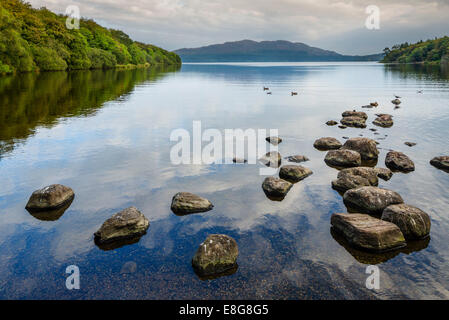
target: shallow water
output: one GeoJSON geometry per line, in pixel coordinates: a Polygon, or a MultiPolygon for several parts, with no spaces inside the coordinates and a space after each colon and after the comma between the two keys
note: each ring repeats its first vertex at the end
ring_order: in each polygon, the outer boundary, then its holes
{"type": "Polygon", "coordinates": [[[87,299],[91,298],[158,299],[257,298],[280,299],[334,299],[449,298],[449,195],[449,174],[431,166],[428,161],[435,156],[449,154],[449,77],[447,72],[421,67],[392,67],[371,63],[323,63],[257,64],[184,64],[180,70],[141,70],[30,74],[0,79],[0,299],[87,299]],[[380,140],[379,166],[384,167],[385,153],[390,149],[406,152],[415,163],[416,171],[408,174],[396,173],[389,182],[380,181],[380,186],[400,192],[406,203],[420,207],[432,217],[431,239],[411,244],[403,250],[381,255],[367,254],[351,248],[330,230],[330,215],[336,212],[347,212],[341,197],[330,185],[338,171],[325,165],[324,153],[313,148],[313,141],[322,136],[355,137],[361,135],[380,140]],[[278,149],[283,156],[303,154],[311,160],[303,164],[313,170],[313,175],[295,185],[282,203],[269,200],[260,188],[263,180],[257,165],[171,165],[169,134],[178,127],[191,131],[193,120],[201,120],[203,128],[278,129],[283,140],[278,149]],[[211,233],[225,233],[235,238],[239,246],[238,269],[233,274],[210,280],[201,279],[192,271],[191,260],[199,244],[211,233]],[[98,248],[93,241],[93,234],[108,217],[133,204],[150,219],[149,232],[136,243],[123,244],[121,248],[98,248]],[[40,220],[23,209],[31,192],[53,182],[71,186],[76,194],[73,204],[58,218],[40,220]],[[215,206],[211,212],[176,217],[170,210],[171,197],[178,191],[189,191],[207,197],[215,206]],[[324,124],[328,119],[340,120],[341,113],[378,100],[379,108],[362,110],[369,114],[367,129],[329,127],[324,124]],[[391,113],[395,122],[392,128],[378,128],[379,136],[369,130],[375,113],[391,113]],[[66,268],[77,264],[81,274],[81,289],[69,291],[65,288],[66,268]],[[365,289],[366,267],[376,263],[380,269],[380,290],[365,289]],[[402,96],[401,109],[393,110],[393,93],[402,96]],[[261,90],[268,85],[273,94],[269,96],[261,90]],[[417,142],[415,147],[404,146],[405,141],[417,142]],[[299,96],[290,96],[290,91],[299,91],[299,96]]]}

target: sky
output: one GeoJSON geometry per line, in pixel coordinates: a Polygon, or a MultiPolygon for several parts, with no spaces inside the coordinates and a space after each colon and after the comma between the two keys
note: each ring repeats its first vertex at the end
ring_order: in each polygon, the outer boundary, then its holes
{"type": "Polygon", "coordinates": [[[91,18],[106,27],[119,29],[130,35],[132,39],[153,44],[171,50],[182,48],[190,48],[219,43],[249,39],[258,41],[267,40],[284,40],[299,42],[345,54],[365,54],[380,53],[384,48],[407,41],[412,42],[441,36],[449,35],[449,0],[316,0],[27,0],[35,7],[45,7],[57,13],[64,13],[69,5],[78,5],[82,17],[91,18]],[[367,7],[372,5],[379,7],[379,29],[367,29],[365,23],[369,15],[366,11],[367,7]]]}

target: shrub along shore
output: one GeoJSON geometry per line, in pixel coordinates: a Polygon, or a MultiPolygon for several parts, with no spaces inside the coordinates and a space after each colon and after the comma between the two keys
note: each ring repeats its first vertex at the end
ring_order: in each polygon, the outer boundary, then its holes
{"type": "Polygon", "coordinates": [[[80,28],[71,30],[66,27],[66,16],[56,14],[44,8],[36,9],[22,0],[1,0],[0,5],[0,74],[6,74],[19,72],[50,71],[147,67],[155,65],[172,65],[181,64],[181,59],[176,53],[170,52],[156,46],[134,41],[122,31],[104,28],[92,20],[80,19],[80,28]]]}

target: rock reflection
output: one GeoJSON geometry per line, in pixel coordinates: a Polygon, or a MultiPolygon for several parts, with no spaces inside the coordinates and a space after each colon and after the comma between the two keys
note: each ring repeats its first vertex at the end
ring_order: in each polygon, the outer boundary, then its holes
{"type": "Polygon", "coordinates": [[[104,251],[109,251],[121,248],[128,245],[132,245],[138,243],[140,240],[146,233],[143,234],[138,236],[126,238],[119,239],[114,241],[103,243],[101,243],[95,239],[94,241],[98,248],[104,251]]]}
{"type": "Polygon", "coordinates": [[[407,242],[407,246],[396,250],[380,253],[376,253],[363,251],[356,248],[350,245],[346,239],[340,235],[337,231],[332,228],[330,228],[331,235],[336,242],[346,249],[346,251],[350,254],[359,262],[363,264],[375,265],[383,263],[398,256],[400,253],[409,254],[423,250],[427,248],[430,241],[430,237],[421,240],[415,241],[411,241],[407,242]]]}
{"type": "Polygon", "coordinates": [[[208,276],[202,275],[198,272],[197,272],[195,268],[193,268],[195,272],[195,273],[200,280],[205,281],[217,279],[223,277],[230,276],[236,273],[238,269],[238,264],[237,264],[232,268],[227,270],[221,273],[216,274],[212,275],[206,275],[208,276]]]}
{"type": "Polygon", "coordinates": [[[28,209],[26,209],[33,217],[39,220],[44,221],[55,221],[61,218],[62,216],[72,203],[74,199],[74,197],[72,197],[69,201],[65,202],[64,205],[58,208],[46,211],[39,211],[28,209]]]}

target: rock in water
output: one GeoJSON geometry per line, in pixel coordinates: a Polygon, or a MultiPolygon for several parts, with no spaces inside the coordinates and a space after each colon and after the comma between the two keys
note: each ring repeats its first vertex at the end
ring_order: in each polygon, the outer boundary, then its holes
{"type": "Polygon", "coordinates": [[[285,165],[280,168],[279,176],[281,178],[291,182],[298,182],[304,179],[313,174],[313,172],[309,169],[302,166],[296,165],[285,165]]]}
{"type": "Polygon", "coordinates": [[[314,143],[314,147],[319,150],[325,151],[330,150],[340,149],[342,146],[342,144],[336,139],[332,137],[322,137],[324,138],[317,139],[314,143]]]}
{"type": "Polygon", "coordinates": [[[334,120],[330,120],[326,122],[326,125],[331,126],[337,125],[338,123],[338,122],[334,120]]]}
{"type": "Polygon", "coordinates": [[[149,226],[149,221],[136,207],[130,207],[115,214],[103,223],[99,230],[94,233],[95,241],[100,244],[141,236],[145,234],[149,226]]]}
{"type": "Polygon", "coordinates": [[[343,118],[348,117],[356,117],[364,119],[368,119],[368,117],[366,113],[365,112],[361,112],[353,110],[354,111],[346,111],[342,113],[342,116],[343,118]]]}
{"type": "Polygon", "coordinates": [[[392,205],[387,207],[383,212],[381,219],[393,223],[399,227],[403,234],[406,239],[411,240],[416,240],[428,237],[430,232],[431,222],[429,215],[423,211],[418,208],[409,205],[403,204],[398,204],[396,205],[392,205]]]}
{"type": "Polygon", "coordinates": [[[449,156],[441,156],[437,157],[434,157],[430,162],[430,164],[437,168],[444,170],[449,171],[449,156]]]}
{"type": "Polygon", "coordinates": [[[399,204],[403,203],[402,197],[397,193],[393,191],[376,187],[370,186],[347,190],[343,197],[345,205],[360,212],[374,214],[382,214],[383,210],[387,207],[394,204],[399,204]]]}
{"type": "Polygon", "coordinates": [[[213,206],[211,202],[204,198],[188,192],[180,192],[175,195],[172,200],[171,206],[171,210],[176,214],[181,215],[196,213],[205,212],[212,210],[213,206]]]}
{"type": "Polygon", "coordinates": [[[339,149],[341,150],[332,150],[327,153],[324,160],[329,166],[340,167],[356,167],[361,165],[361,157],[359,153],[355,151],[351,150],[339,149]]]}
{"type": "Polygon", "coordinates": [[[58,184],[54,184],[33,192],[26,206],[26,209],[31,212],[47,211],[59,208],[72,201],[74,197],[74,193],[72,189],[68,187],[58,184]]]}
{"type": "Polygon", "coordinates": [[[276,151],[266,153],[261,159],[259,159],[260,162],[269,167],[272,167],[277,168],[281,165],[282,159],[281,155],[276,151]]]}
{"type": "Polygon", "coordinates": [[[372,217],[366,214],[350,214],[339,213],[331,215],[331,225],[336,231],[345,237],[350,244],[361,249],[369,251],[382,252],[397,249],[405,246],[406,244],[403,234],[395,224],[372,217]]]}
{"type": "Polygon", "coordinates": [[[395,151],[391,151],[387,153],[385,161],[386,166],[393,171],[410,172],[415,170],[415,167],[413,161],[407,156],[404,153],[395,151]]]}
{"type": "Polygon", "coordinates": [[[377,173],[374,168],[366,167],[355,167],[341,170],[338,174],[337,180],[332,181],[332,187],[339,191],[345,191],[356,188],[364,186],[378,186],[378,180],[377,173]]]}
{"type": "Polygon", "coordinates": [[[209,235],[203,243],[202,242],[192,260],[192,265],[197,273],[201,275],[201,276],[216,275],[224,272],[235,267],[237,262],[238,253],[238,247],[236,241],[227,235],[215,234],[213,235],[209,235]]]}
{"type": "Polygon", "coordinates": [[[361,117],[351,116],[346,116],[348,117],[343,117],[340,121],[341,124],[349,127],[362,128],[366,128],[366,119],[361,117]]]}
{"type": "Polygon", "coordinates": [[[286,159],[290,162],[294,162],[298,163],[305,162],[311,160],[307,157],[302,155],[293,155],[295,156],[291,156],[284,158],[286,159]]]}
{"type": "Polygon", "coordinates": [[[404,144],[410,147],[416,146],[418,144],[414,142],[404,142],[404,144]]]}
{"type": "Polygon", "coordinates": [[[397,105],[401,104],[401,101],[399,99],[395,99],[391,101],[394,105],[399,106],[397,105]]]}
{"type": "Polygon", "coordinates": [[[274,145],[277,145],[281,143],[282,141],[282,139],[278,137],[274,136],[270,137],[268,137],[267,136],[266,141],[274,145]]]}
{"type": "Polygon", "coordinates": [[[293,184],[285,180],[279,178],[273,177],[266,177],[262,185],[262,187],[265,193],[268,197],[274,198],[283,199],[289,191],[292,188],[293,184]]]}
{"type": "Polygon", "coordinates": [[[379,114],[377,118],[373,121],[373,124],[378,126],[387,128],[393,126],[393,120],[391,115],[387,114],[379,114]]]}
{"type": "Polygon", "coordinates": [[[374,168],[374,169],[376,172],[378,177],[386,181],[390,180],[393,175],[393,173],[390,169],[384,168],[374,168]]]}
{"type": "Polygon", "coordinates": [[[362,160],[374,160],[378,158],[379,151],[378,151],[376,143],[374,140],[367,138],[351,138],[346,141],[342,148],[342,149],[346,149],[356,151],[361,155],[362,160]]]}

